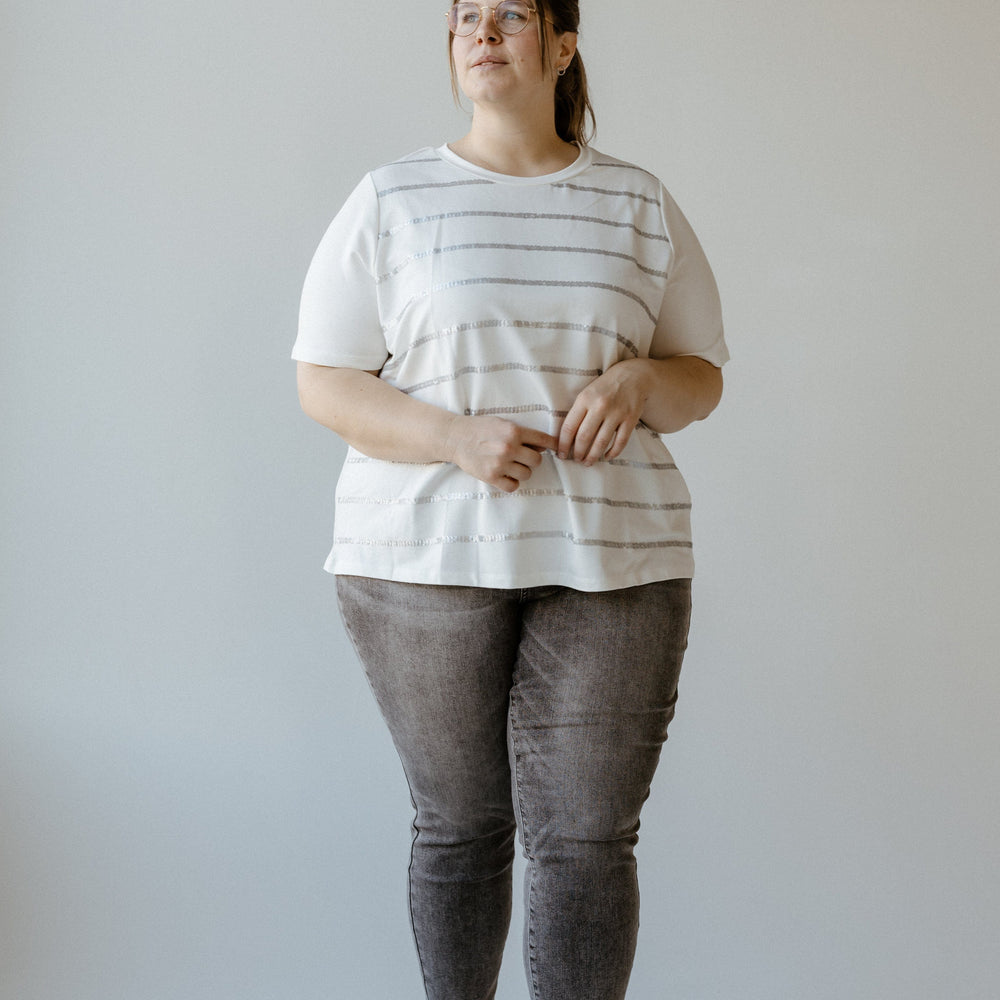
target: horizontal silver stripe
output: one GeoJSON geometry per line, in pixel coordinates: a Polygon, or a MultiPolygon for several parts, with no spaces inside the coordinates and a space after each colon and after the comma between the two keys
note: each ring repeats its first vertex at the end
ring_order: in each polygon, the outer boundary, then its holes
{"type": "MultiPolygon", "coordinates": [[[[624,468],[637,469],[647,471],[678,471],[677,465],[672,462],[642,462],[618,458],[604,461],[602,465],[624,468]]],[[[394,461],[372,458],[361,454],[357,454],[346,459],[344,464],[368,464],[379,463],[402,466],[416,467],[443,464],[442,462],[435,462],[427,463],[394,461]]]]}
{"type": "Polygon", "coordinates": [[[399,387],[402,392],[410,394],[437,385],[452,381],[469,374],[492,374],[509,371],[521,371],[531,373],[546,373],[594,378],[602,374],[602,369],[583,369],[541,365],[532,365],[517,363],[503,363],[483,366],[466,366],[447,374],[406,387],[399,387]]]}
{"type": "Polygon", "coordinates": [[[638,165],[621,162],[617,162],[598,160],[594,160],[591,166],[607,167],[620,169],[637,171],[655,180],[659,180],[653,174],[638,165]]]}
{"type": "Polygon", "coordinates": [[[378,234],[380,239],[391,237],[409,226],[462,218],[497,218],[530,220],[534,221],[541,220],[571,221],[589,223],[623,229],[630,229],[643,238],[670,244],[669,238],[664,234],[647,232],[628,222],[591,216],[553,213],[522,213],[491,211],[459,211],[414,218],[398,224],[378,234]]]}
{"type": "Polygon", "coordinates": [[[654,471],[677,471],[677,466],[674,462],[653,463],[649,463],[619,459],[607,460],[605,464],[613,466],[617,466],[654,471]]]}
{"type": "Polygon", "coordinates": [[[397,466],[422,467],[426,468],[433,465],[438,465],[445,464],[443,460],[428,462],[411,462],[398,460],[380,459],[374,458],[361,454],[356,454],[345,459],[344,465],[359,464],[371,464],[376,463],[397,466]]]}
{"type": "Polygon", "coordinates": [[[389,322],[383,325],[383,331],[389,331],[399,324],[406,313],[414,303],[435,293],[455,288],[471,287],[481,285],[498,285],[524,288],[535,287],[558,288],[587,288],[607,290],[619,294],[636,302],[652,322],[656,323],[657,317],[641,297],[628,289],[608,283],[600,282],[553,280],[538,280],[489,276],[464,279],[434,285],[409,299],[400,312],[389,322]]]}
{"type": "Polygon", "coordinates": [[[612,330],[588,324],[554,323],[514,320],[482,320],[455,325],[418,338],[411,343],[406,349],[392,356],[386,363],[383,370],[390,372],[398,368],[402,361],[411,351],[428,343],[462,333],[486,329],[517,329],[560,330],[570,332],[591,333],[616,340],[620,344],[634,357],[638,357],[638,349],[634,343],[624,336],[612,330]]]}
{"type": "Polygon", "coordinates": [[[382,197],[403,191],[435,189],[464,186],[490,185],[494,182],[484,179],[466,179],[457,181],[423,183],[403,185],[376,191],[378,197],[382,197]]]}
{"type": "Polygon", "coordinates": [[[366,506],[422,506],[440,503],[494,500],[507,500],[527,497],[535,499],[564,499],[579,505],[597,504],[611,508],[648,511],[691,510],[691,502],[667,503],[648,503],[625,500],[615,500],[600,496],[571,495],[560,489],[519,489],[513,493],[498,491],[487,491],[460,493],[436,494],[428,496],[391,498],[358,496],[338,498],[338,504],[354,504],[366,506]]]}
{"type": "Polygon", "coordinates": [[[552,185],[558,188],[567,188],[584,192],[604,194],[638,199],[655,205],[660,208],[660,199],[638,193],[625,190],[616,190],[578,185],[567,182],[552,185]]]}
{"type": "Polygon", "coordinates": [[[641,271],[649,275],[666,276],[661,269],[647,267],[634,257],[628,254],[599,248],[518,244],[486,243],[469,243],[428,250],[408,256],[391,271],[376,278],[376,283],[380,284],[398,275],[412,263],[428,257],[469,250],[497,250],[539,252],[551,252],[585,254],[621,259],[633,264],[641,271]]]}
{"type": "Polygon", "coordinates": [[[546,412],[557,418],[564,418],[569,411],[554,410],[542,404],[527,404],[516,406],[506,406],[476,409],[466,408],[463,415],[472,416],[511,415],[530,413],[546,412]]]}
{"type": "Polygon", "coordinates": [[[560,531],[535,531],[527,532],[485,535],[445,536],[432,539],[390,539],[376,540],[369,538],[334,537],[335,543],[341,545],[355,545],[369,547],[412,548],[423,548],[446,544],[459,544],[522,541],[560,538],[581,546],[601,547],[624,550],[646,550],[664,548],[692,548],[692,542],[685,540],[666,540],[643,542],[625,542],[602,539],[580,538],[570,532],[560,531]]]}

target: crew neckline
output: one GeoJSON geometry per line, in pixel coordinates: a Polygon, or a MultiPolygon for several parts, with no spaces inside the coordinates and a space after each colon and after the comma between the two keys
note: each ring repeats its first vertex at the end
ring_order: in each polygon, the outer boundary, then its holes
{"type": "Polygon", "coordinates": [[[518,185],[543,185],[562,181],[578,174],[587,168],[592,162],[593,152],[589,146],[582,147],[575,161],[558,172],[535,176],[510,175],[494,171],[472,163],[455,153],[446,143],[434,150],[446,162],[475,175],[499,183],[518,185]]]}

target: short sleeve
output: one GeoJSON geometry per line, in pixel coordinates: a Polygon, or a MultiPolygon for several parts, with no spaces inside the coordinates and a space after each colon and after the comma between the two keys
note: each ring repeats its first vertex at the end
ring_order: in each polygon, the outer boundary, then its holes
{"type": "Polygon", "coordinates": [[[292,354],[293,359],[324,366],[379,370],[389,356],[379,317],[374,263],[378,238],[378,198],[370,176],[366,176],[349,197],[328,228],[313,257],[305,279],[300,305],[298,331],[292,354]]]}
{"type": "Polygon", "coordinates": [[[720,368],[730,358],[724,337],[720,299],[715,279],[703,250],[691,226],[668,192],[661,186],[661,208],[672,251],[666,286],[650,348],[650,357],[661,358],[681,355],[698,356],[720,368]]]}

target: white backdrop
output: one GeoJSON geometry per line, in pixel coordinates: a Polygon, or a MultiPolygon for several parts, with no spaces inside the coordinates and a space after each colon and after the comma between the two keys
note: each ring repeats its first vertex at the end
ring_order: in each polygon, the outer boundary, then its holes
{"type": "MultiPolygon", "coordinates": [[[[420,995],[403,899],[410,810],[398,764],[335,616],[332,581],[322,573],[340,445],[297,411],[290,351],[303,272],[325,226],[364,170],[418,147],[461,136],[467,119],[451,106],[441,3],[262,2],[4,0],[0,12],[0,223],[2,227],[0,778],[0,999],[15,1000],[404,1000],[420,995]]],[[[984,1000],[1000,990],[1000,784],[996,380],[998,369],[1000,7],[992,0],[707,1],[699,4],[585,0],[581,47],[592,78],[602,151],[637,161],[662,176],[700,234],[720,282],[733,360],[721,409],[670,442],[696,495],[697,610],[679,711],[642,827],[643,921],[633,1000],[984,1000]]],[[[526,997],[514,932],[499,1000],[526,997]]]]}

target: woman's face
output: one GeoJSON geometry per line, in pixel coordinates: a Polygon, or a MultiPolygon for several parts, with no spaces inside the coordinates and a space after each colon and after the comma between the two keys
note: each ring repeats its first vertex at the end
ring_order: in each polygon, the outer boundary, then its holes
{"type": "MultiPolygon", "coordinates": [[[[557,67],[570,61],[564,52],[567,46],[575,47],[575,35],[550,35],[548,49],[549,66],[543,70],[538,32],[539,15],[535,13],[525,28],[515,34],[503,34],[496,28],[492,6],[484,11],[473,34],[452,36],[452,52],[459,86],[472,103],[494,103],[533,102],[541,98],[551,98],[554,93],[557,67]]],[[[543,21],[544,30],[551,31],[551,27],[543,21]]]]}

